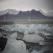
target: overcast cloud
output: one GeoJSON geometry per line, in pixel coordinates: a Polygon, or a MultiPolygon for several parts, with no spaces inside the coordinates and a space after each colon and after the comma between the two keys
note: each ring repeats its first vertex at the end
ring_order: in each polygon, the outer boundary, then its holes
{"type": "Polygon", "coordinates": [[[34,9],[32,8],[37,9],[42,9],[49,10],[53,10],[53,5],[52,7],[53,1],[53,0],[0,0],[0,9],[12,8],[16,9],[15,8],[19,10],[20,10],[24,9],[22,10],[34,9]]]}
{"type": "Polygon", "coordinates": [[[8,9],[12,9],[23,10],[25,10],[35,9],[39,10],[37,9],[41,9],[45,12],[46,12],[50,11],[48,12],[53,11],[53,0],[0,0],[0,10],[8,9]]]}

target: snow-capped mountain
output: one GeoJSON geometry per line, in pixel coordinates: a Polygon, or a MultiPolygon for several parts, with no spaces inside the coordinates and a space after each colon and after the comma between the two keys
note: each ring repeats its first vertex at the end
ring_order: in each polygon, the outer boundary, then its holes
{"type": "Polygon", "coordinates": [[[8,10],[0,11],[0,20],[6,19],[7,20],[12,20],[25,19],[30,19],[28,18],[33,19],[53,19],[53,17],[51,16],[46,16],[41,12],[43,11],[37,11],[33,9],[30,11],[18,11],[14,9],[6,9],[8,10]]]}
{"type": "Polygon", "coordinates": [[[15,15],[19,13],[17,10],[13,9],[5,9],[7,10],[0,11],[0,16],[4,15],[8,13],[9,14],[11,14],[15,15]]]}

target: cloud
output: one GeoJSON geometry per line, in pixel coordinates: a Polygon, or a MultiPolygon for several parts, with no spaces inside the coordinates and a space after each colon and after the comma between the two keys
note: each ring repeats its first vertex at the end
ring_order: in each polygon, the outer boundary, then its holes
{"type": "Polygon", "coordinates": [[[41,9],[45,11],[53,10],[52,4],[53,6],[53,0],[0,0],[1,1],[0,4],[0,10],[7,9],[9,8],[10,9],[24,10],[37,9],[41,9]]]}
{"type": "Polygon", "coordinates": [[[0,0],[0,1],[4,1],[2,0],[0,0]]]}
{"type": "Polygon", "coordinates": [[[0,0],[0,2],[7,1],[5,0],[0,0]]]}

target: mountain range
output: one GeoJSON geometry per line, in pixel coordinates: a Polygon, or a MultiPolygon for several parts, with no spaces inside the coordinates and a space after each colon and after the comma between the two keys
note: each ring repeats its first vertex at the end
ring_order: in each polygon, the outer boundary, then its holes
{"type": "Polygon", "coordinates": [[[14,9],[9,9],[1,11],[0,12],[0,20],[11,20],[24,19],[53,19],[53,17],[51,16],[47,16],[42,13],[39,11],[37,11],[33,9],[30,11],[18,11],[14,9]]]}

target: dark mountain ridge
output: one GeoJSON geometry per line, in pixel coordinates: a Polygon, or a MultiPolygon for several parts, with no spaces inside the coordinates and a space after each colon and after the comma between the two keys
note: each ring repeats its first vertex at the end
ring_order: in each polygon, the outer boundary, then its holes
{"type": "Polygon", "coordinates": [[[30,11],[18,11],[14,9],[6,9],[8,10],[0,11],[0,20],[5,20],[3,19],[8,20],[9,20],[13,19],[11,20],[16,19],[14,20],[19,19],[53,19],[53,17],[49,16],[47,16],[43,15],[40,11],[37,11],[33,9],[30,11]]]}

